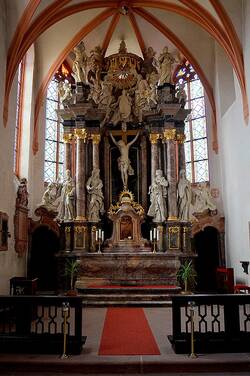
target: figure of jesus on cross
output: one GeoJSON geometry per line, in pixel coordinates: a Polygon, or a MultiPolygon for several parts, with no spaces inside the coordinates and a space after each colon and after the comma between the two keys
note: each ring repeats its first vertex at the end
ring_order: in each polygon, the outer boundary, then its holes
{"type": "Polygon", "coordinates": [[[129,150],[131,146],[135,143],[139,136],[140,132],[138,131],[136,135],[132,141],[128,143],[127,143],[122,139],[118,141],[117,142],[112,134],[113,133],[109,133],[111,138],[114,143],[118,148],[120,152],[120,156],[118,159],[118,167],[121,172],[121,176],[124,190],[128,190],[128,175],[134,175],[134,171],[131,165],[131,163],[129,157],[129,150]]]}

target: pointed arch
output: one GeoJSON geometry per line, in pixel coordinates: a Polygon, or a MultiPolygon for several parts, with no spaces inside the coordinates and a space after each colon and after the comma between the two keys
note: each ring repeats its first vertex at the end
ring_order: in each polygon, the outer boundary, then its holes
{"type": "Polygon", "coordinates": [[[213,148],[216,153],[218,153],[217,128],[216,119],[216,110],[214,97],[213,90],[204,73],[198,62],[177,36],[169,29],[162,23],[158,20],[150,13],[144,10],[136,7],[133,11],[150,23],[166,37],[177,47],[192,65],[200,78],[204,87],[210,103],[212,111],[213,148]]]}
{"type": "Polygon", "coordinates": [[[59,55],[55,61],[50,68],[38,91],[35,104],[34,121],[33,147],[33,154],[36,154],[38,150],[38,125],[39,115],[48,84],[55,72],[65,59],[71,50],[87,35],[95,28],[97,27],[108,18],[116,12],[116,8],[112,8],[102,12],[81,29],[68,44],[59,55]]]}

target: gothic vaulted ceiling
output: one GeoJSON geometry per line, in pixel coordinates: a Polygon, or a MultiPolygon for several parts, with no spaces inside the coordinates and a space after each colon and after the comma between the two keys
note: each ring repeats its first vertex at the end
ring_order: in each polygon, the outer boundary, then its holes
{"type": "MultiPolygon", "coordinates": [[[[238,79],[242,94],[245,119],[248,119],[248,111],[242,49],[241,44],[240,26],[237,22],[241,16],[241,1],[227,0],[146,0],[142,1],[132,0],[123,1],[103,0],[14,0],[18,5],[19,21],[9,47],[6,76],[6,84],[4,118],[4,124],[7,125],[8,111],[8,100],[13,80],[19,63],[31,45],[35,43],[38,76],[37,87],[38,87],[35,111],[35,139],[37,134],[37,127],[39,111],[42,104],[48,83],[62,62],[66,59],[70,62],[70,52],[76,44],[83,40],[88,53],[94,46],[100,45],[106,56],[117,52],[121,40],[125,40],[128,51],[143,57],[145,48],[152,46],[158,55],[165,45],[172,51],[176,50],[193,65],[204,85],[214,116],[213,123],[216,124],[215,117],[215,106],[213,93],[214,71],[214,41],[218,45],[226,56],[238,79]]],[[[38,148],[34,141],[34,152],[38,148]]]]}

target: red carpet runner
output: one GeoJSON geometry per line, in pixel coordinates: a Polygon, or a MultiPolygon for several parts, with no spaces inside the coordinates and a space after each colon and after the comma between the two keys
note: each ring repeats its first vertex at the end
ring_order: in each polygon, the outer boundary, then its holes
{"type": "Polygon", "coordinates": [[[109,308],[107,310],[99,351],[99,355],[160,355],[160,352],[142,308],[109,308]]]}

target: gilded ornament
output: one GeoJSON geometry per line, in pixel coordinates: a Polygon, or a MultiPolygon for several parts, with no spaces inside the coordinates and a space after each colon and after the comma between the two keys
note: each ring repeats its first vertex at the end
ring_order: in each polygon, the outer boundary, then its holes
{"type": "Polygon", "coordinates": [[[149,137],[151,144],[157,144],[157,140],[160,138],[160,134],[155,133],[151,133],[149,136],[149,137]]]}
{"type": "Polygon", "coordinates": [[[185,142],[186,138],[185,134],[181,133],[177,133],[176,135],[176,139],[178,143],[183,144],[185,142]]]}
{"type": "Polygon", "coordinates": [[[84,142],[86,142],[88,137],[88,134],[85,128],[80,128],[82,129],[75,129],[74,131],[76,138],[84,140],[84,142]]]}
{"type": "Polygon", "coordinates": [[[175,140],[176,138],[176,129],[174,128],[172,129],[167,129],[163,132],[163,136],[164,140],[175,140]]]}
{"type": "Polygon", "coordinates": [[[100,142],[101,138],[100,134],[92,134],[91,137],[93,144],[98,145],[100,142]]]}
{"type": "Polygon", "coordinates": [[[71,229],[71,227],[70,226],[66,226],[65,229],[65,233],[70,233],[71,229]]]}
{"type": "Polygon", "coordinates": [[[169,227],[169,229],[168,230],[170,234],[175,234],[180,232],[180,228],[177,226],[172,226],[174,227],[169,227]]]}
{"type": "Polygon", "coordinates": [[[76,221],[86,221],[86,217],[82,216],[77,216],[76,219],[76,221]]]}
{"type": "Polygon", "coordinates": [[[82,233],[83,231],[83,226],[75,226],[75,232],[78,233],[82,233]]]}
{"type": "Polygon", "coordinates": [[[127,203],[131,205],[132,207],[140,217],[143,217],[144,215],[144,210],[142,206],[138,203],[134,201],[134,196],[132,192],[125,190],[120,193],[119,200],[115,205],[111,205],[108,211],[108,215],[111,216],[117,213],[120,209],[123,204],[127,203]]]}
{"type": "Polygon", "coordinates": [[[63,134],[63,142],[66,143],[71,143],[74,138],[74,135],[71,133],[67,133],[63,134]]]}

